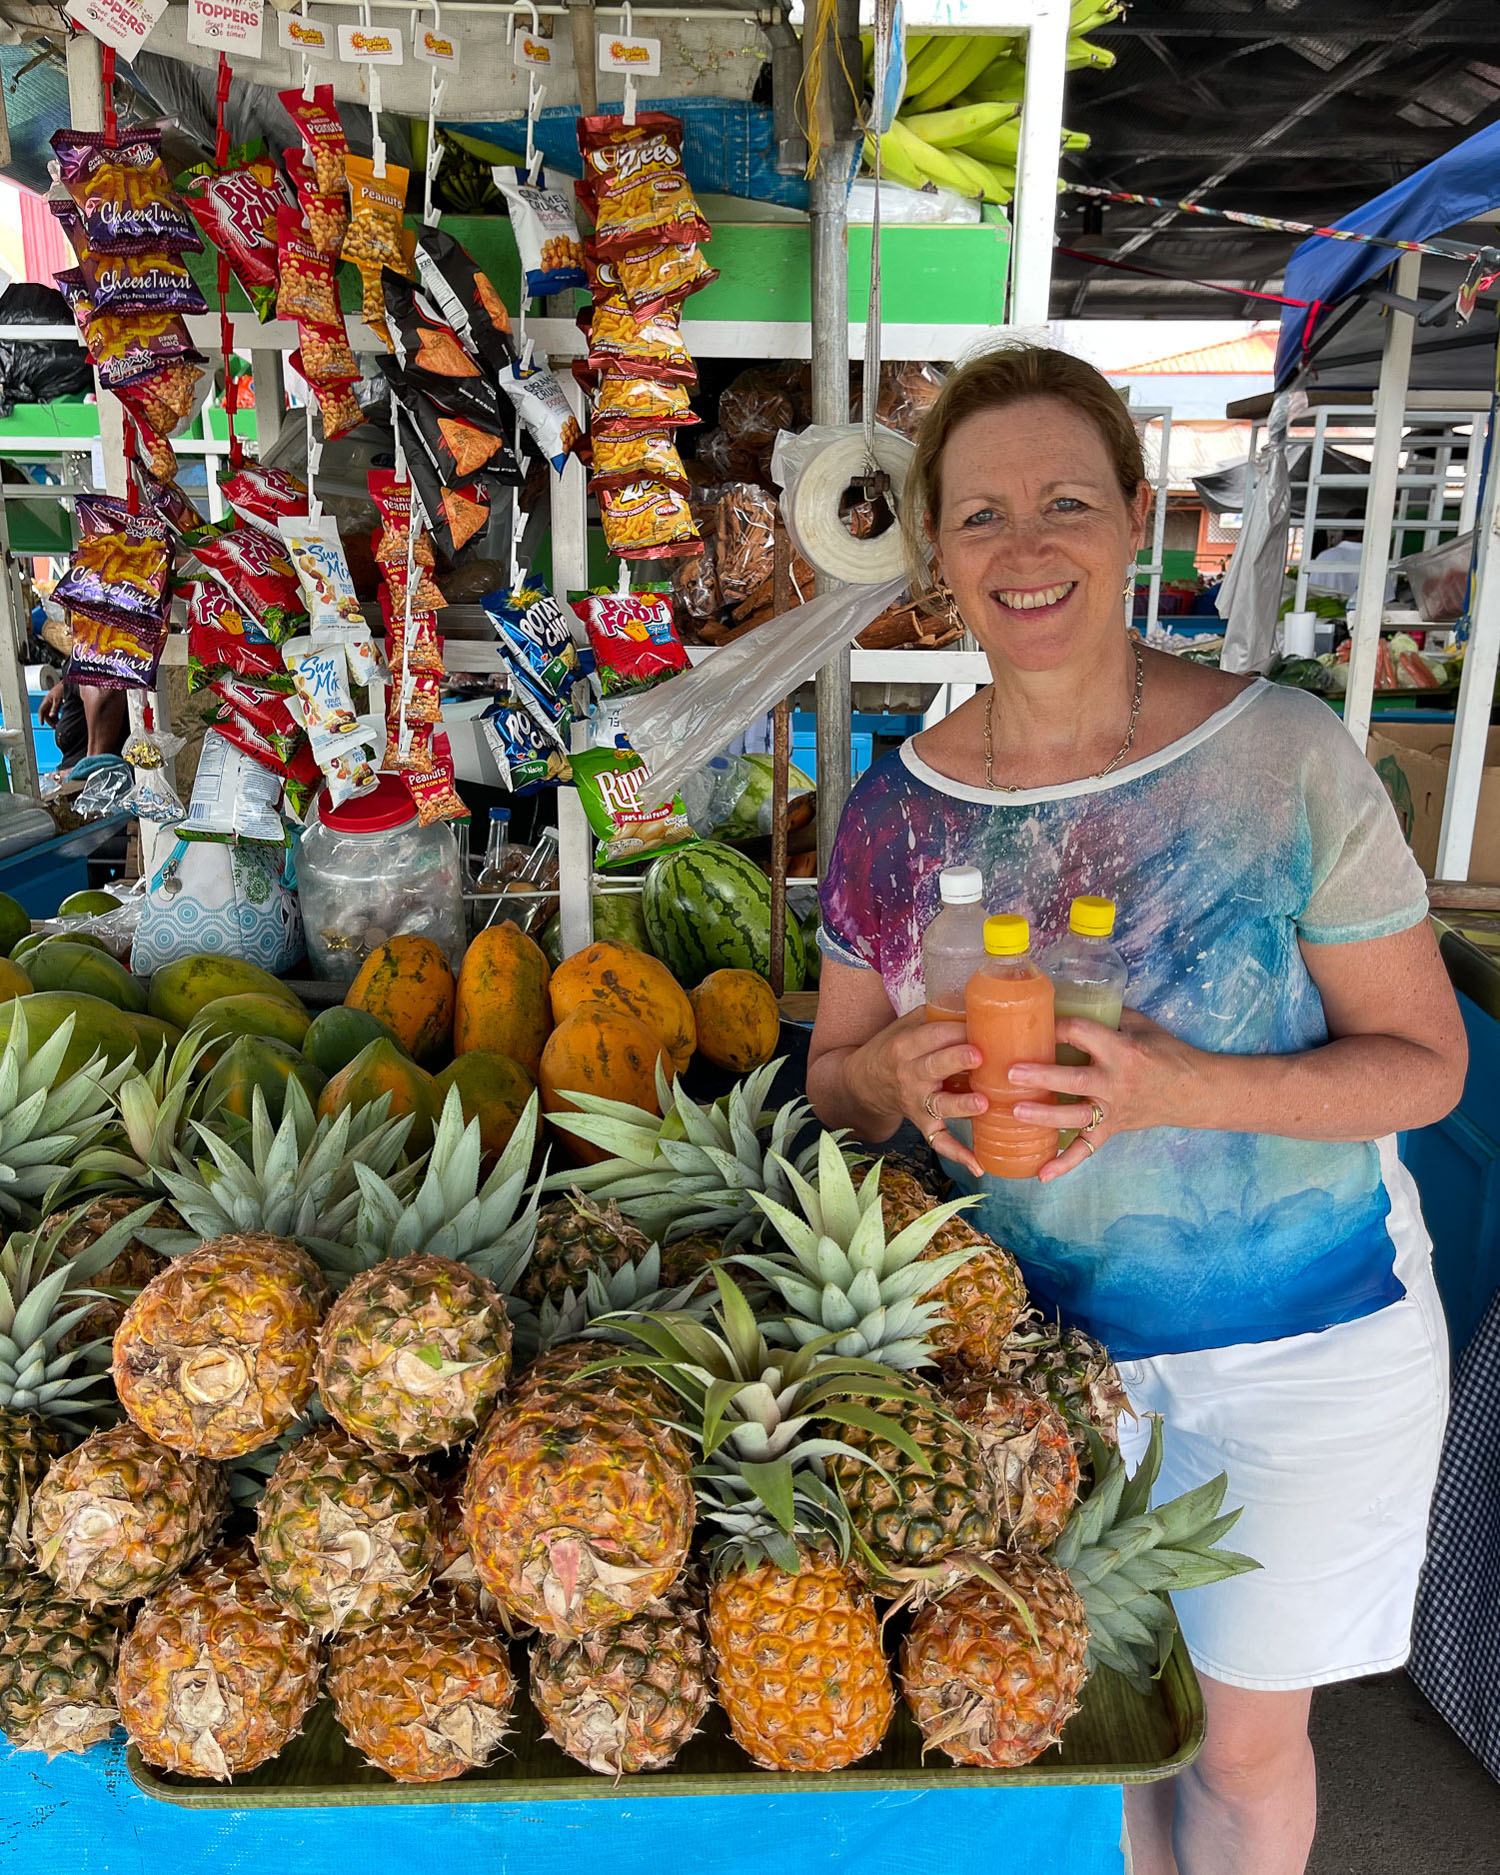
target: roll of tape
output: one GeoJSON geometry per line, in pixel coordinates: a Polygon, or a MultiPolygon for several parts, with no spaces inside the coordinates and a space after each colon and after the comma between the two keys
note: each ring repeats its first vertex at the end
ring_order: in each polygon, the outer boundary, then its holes
{"type": "MultiPolygon", "coordinates": [[[[846,488],[868,468],[864,430],[852,427],[849,433],[824,444],[807,459],[783,494],[783,508],[794,544],[816,571],[849,584],[875,584],[899,576],[905,564],[901,530],[894,526],[876,538],[854,539],[838,512],[846,488]]],[[[910,440],[885,433],[876,433],[874,452],[879,466],[891,480],[887,500],[898,510],[914,453],[910,440]]]]}

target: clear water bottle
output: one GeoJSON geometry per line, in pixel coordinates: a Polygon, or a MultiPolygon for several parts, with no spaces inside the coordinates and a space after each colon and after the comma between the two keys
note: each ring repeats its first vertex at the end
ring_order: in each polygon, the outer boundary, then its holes
{"type": "MultiPolygon", "coordinates": [[[[1129,973],[1124,959],[1111,941],[1116,921],[1116,905],[1111,899],[1095,896],[1078,896],[1071,903],[1068,933],[1041,955],[1037,962],[1053,983],[1055,1018],[1082,1017],[1118,1030],[1129,973]]],[[[1073,1045],[1058,1043],[1055,1058],[1062,1065],[1086,1065],[1091,1058],[1073,1045]]]]}
{"type": "MultiPolygon", "coordinates": [[[[980,870],[969,865],[944,868],[939,875],[941,909],[923,934],[924,998],[928,1022],[965,1022],[965,990],[969,979],[985,962],[983,880],[980,870]]],[[[948,1077],[944,1087],[951,1092],[969,1092],[969,1075],[963,1073],[948,1077]]]]}

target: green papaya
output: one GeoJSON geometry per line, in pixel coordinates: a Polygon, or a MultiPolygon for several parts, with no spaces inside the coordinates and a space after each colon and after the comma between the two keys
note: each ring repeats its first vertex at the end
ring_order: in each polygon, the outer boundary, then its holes
{"type": "Polygon", "coordinates": [[[192,1049],[209,1044],[200,1059],[200,1070],[207,1073],[215,1066],[227,1043],[242,1036],[257,1036],[275,1040],[301,1050],[311,1022],[306,1009],[280,998],[253,992],[226,996],[204,1005],[185,1034],[192,1049]]]}
{"type": "Polygon", "coordinates": [[[11,960],[24,965],[25,959],[46,944],[61,941],[82,945],[112,955],[104,941],[95,935],[78,932],[63,933],[59,932],[39,931],[30,934],[19,942],[11,953],[11,960]]]}
{"type": "Polygon", "coordinates": [[[332,1078],[346,1068],[372,1041],[387,1040],[401,1048],[391,1028],[371,1013],[338,1005],[319,1012],[308,1027],[301,1045],[304,1056],[323,1074],[332,1078]]]}
{"type": "Polygon", "coordinates": [[[161,966],[151,977],[147,1008],[149,1012],[186,1030],[207,1004],[235,995],[256,994],[276,996],[301,1008],[300,1001],[287,985],[255,964],[237,958],[214,954],[198,954],[161,966]]]}
{"type": "Polygon", "coordinates": [[[8,894],[0,893],[0,956],[9,956],[15,946],[27,936],[31,928],[30,915],[17,900],[8,894]]]}
{"type": "Polygon", "coordinates": [[[77,915],[102,916],[120,909],[120,900],[110,893],[96,890],[86,890],[71,895],[58,906],[57,917],[64,917],[77,915]]]}
{"type": "Polygon", "coordinates": [[[82,1070],[95,1056],[102,1056],[109,1068],[134,1057],[139,1039],[129,1016],[114,1005],[93,995],[51,991],[19,997],[0,1005],[0,1050],[7,1043],[16,1010],[23,1010],[32,1054],[72,1015],[75,1019],[72,1035],[56,1078],[59,1082],[82,1070]]]}
{"type": "Polygon", "coordinates": [[[127,1012],[144,1013],[147,1007],[147,994],[142,984],[121,964],[108,953],[58,937],[29,953],[23,964],[36,992],[61,991],[96,996],[127,1012]]]}
{"type": "Polygon", "coordinates": [[[144,1070],[153,1065],[164,1047],[170,1057],[182,1040],[182,1032],[172,1024],[144,1013],[126,1012],[127,1019],[137,1034],[137,1065],[144,1070]]]}
{"type": "Polygon", "coordinates": [[[253,1115],[253,1089],[260,1088],[272,1126],[278,1125],[283,1115],[288,1084],[294,1079],[302,1086],[312,1104],[316,1106],[326,1080],[295,1048],[283,1042],[259,1036],[240,1036],[222,1053],[205,1086],[204,1114],[222,1113],[248,1121],[253,1115]]]}

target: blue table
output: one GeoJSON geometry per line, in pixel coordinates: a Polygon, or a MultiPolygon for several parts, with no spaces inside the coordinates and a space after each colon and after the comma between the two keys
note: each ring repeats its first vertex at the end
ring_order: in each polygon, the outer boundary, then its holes
{"type": "Polygon", "coordinates": [[[487,1875],[765,1875],[838,1875],[853,1870],[936,1871],[943,1875],[1122,1875],[1120,1787],[1112,1785],[738,1797],[563,1801],[548,1803],[245,1811],[183,1809],[145,1797],[130,1782],[121,1741],[73,1758],[14,1752],[0,1759],[0,1870],[11,1875],[172,1875],[327,1875],[336,1868],[364,1875],[414,1875],[436,1864],[487,1875]]]}

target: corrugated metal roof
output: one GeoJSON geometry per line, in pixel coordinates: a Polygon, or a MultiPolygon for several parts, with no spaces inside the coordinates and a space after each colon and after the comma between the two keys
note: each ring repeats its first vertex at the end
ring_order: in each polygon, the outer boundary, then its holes
{"type": "Polygon", "coordinates": [[[1107,375],[1112,377],[1156,375],[1224,375],[1273,377],[1277,345],[1277,328],[1270,327],[1246,337],[1226,340],[1214,345],[1112,370],[1107,375]]]}

